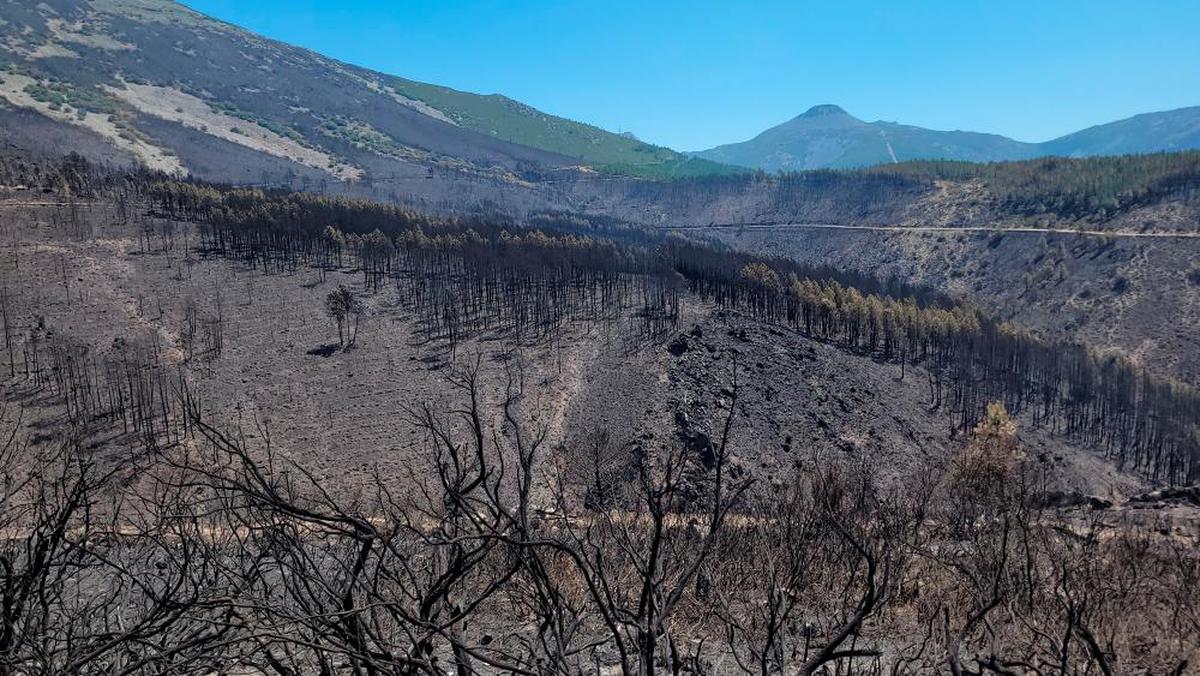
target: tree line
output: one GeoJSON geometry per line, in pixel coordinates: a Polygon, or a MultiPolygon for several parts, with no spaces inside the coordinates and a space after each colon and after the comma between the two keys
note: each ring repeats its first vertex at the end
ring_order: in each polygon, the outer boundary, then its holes
{"type": "Polygon", "coordinates": [[[153,185],[148,193],[157,212],[168,218],[194,220],[202,224],[201,247],[211,254],[240,258],[267,272],[291,271],[303,266],[316,266],[323,271],[351,266],[362,274],[364,287],[377,292],[389,283],[412,312],[427,340],[448,340],[453,347],[466,336],[485,331],[500,331],[518,338],[556,336],[568,322],[612,320],[632,311],[641,329],[654,334],[674,325],[677,318],[681,287],[671,269],[646,250],[582,232],[576,234],[498,224],[482,219],[440,219],[375,202],[292,193],[273,195],[257,190],[225,190],[179,182],[166,182],[153,185]]]}
{"type": "Polygon", "coordinates": [[[1013,162],[974,163],[950,161],[912,161],[867,169],[867,173],[897,176],[923,181],[942,180],[979,181],[1003,211],[1020,215],[1052,215],[1069,219],[1101,220],[1134,207],[1170,200],[1192,203],[1200,202],[1200,151],[1078,158],[1055,157],[1013,162]]]}
{"type": "Polygon", "coordinates": [[[133,189],[137,184],[148,184],[153,178],[161,178],[166,175],[141,167],[135,167],[118,169],[92,162],[77,153],[70,153],[61,157],[42,157],[23,154],[0,153],[0,186],[50,192],[81,197],[95,197],[133,189]]]}
{"type": "Polygon", "coordinates": [[[757,318],[787,326],[808,336],[900,364],[902,368],[922,366],[928,378],[931,404],[950,411],[962,430],[976,425],[989,401],[1001,401],[1014,413],[1029,413],[1034,423],[1106,451],[1120,466],[1163,482],[1188,483],[1200,478],[1200,397],[1192,388],[1150,374],[1127,358],[1098,355],[1079,345],[1041,339],[931,291],[902,282],[739,253],[674,237],[627,234],[606,224],[566,222],[566,227],[591,227],[598,235],[522,229],[478,219],[437,219],[373,202],[288,193],[276,195],[171,182],[154,184],[149,193],[166,216],[199,220],[205,228],[204,246],[211,251],[244,258],[269,271],[316,265],[323,267],[357,266],[367,287],[377,289],[389,278],[428,338],[460,342],[466,335],[499,329],[521,337],[555,336],[568,321],[609,319],[635,309],[647,331],[662,332],[675,326],[683,286],[703,300],[745,311],[757,318]]]}
{"type": "Polygon", "coordinates": [[[1200,199],[1200,151],[1079,158],[1050,157],[1030,160],[980,163],[946,160],[916,160],[859,169],[813,170],[770,174],[762,171],[731,175],[710,175],[666,181],[641,181],[624,186],[629,200],[661,204],[667,213],[689,213],[696,202],[716,202],[720,200],[758,199],[757,208],[770,210],[771,218],[807,222],[896,222],[904,218],[906,208],[934,191],[938,182],[977,183],[980,191],[975,198],[981,205],[991,207],[992,218],[1033,217],[1100,222],[1133,208],[1168,201],[1196,204],[1200,199]]]}
{"type": "Polygon", "coordinates": [[[174,390],[186,431],[178,443],[144,449],[117,472],[100,464],[76,438],[34,448],[22,434],[0,435],[0,668],[6,672],[138,674],[252,671],[288,676],[304,673],[466,675],[490,671],[517,674],[785,674],[864,673],[1041,674],[1187,673],[1200,636],[1200,560],[1187,540],[1084,516],[1082,525],[1041,507],[1010,416],[996,403],[960,448],[889,485],[868,466],[823,462],[799,473],[786,490],[759,501],[751,496],[752,479],[730,472],[738,444],[737,370],[729,382],[731,405],[717,425],[723,432],[704,451],[664,444],[637,456],[629,472],[614,474],[599,466],[566,473],[535,413],[522,406],[531,396],[513,363],[501,394],[485,396],[478,363],[469,361],[447,378],[454,397],[444,406],[418,402],[403,412],[424,443],[408,477],[377,475],[367,490],[344,494],[276,453],[265,434],[253,448],[242,429],[206,418],[182,379],[174,390]],[[602,508],[584,508],[579,498],[591,476],[601,476],[608,499],[602,508]],[[711,463],[699,488],[688,479],[711,463]]]}
{"type": "Polygon", "coordinates": [[[1200,478],[1200,393],[1181,383],[1149,374],[1143,367],[1125,357],[1100,355],[1078,344],[1041,339],[1011,324],[998,322],[967,306],[917,302],[916,298],[864,292],[833,279],[813,279],[805,268],[786,260],[768,259],[677,242],[666,249],[674,268],[687,279],[690,291],[721,306],[736,308],[760,319],[787,326],[808,336],[902,365],[923,367],[928,377],[931,404],[951,410],[964,430],[977,423],[990,401],[1000,401],[1014,413],[1028,412],[1034,423],[1106,451],[1119,466],[1170,483],[1191,483],[1200,478]]]}

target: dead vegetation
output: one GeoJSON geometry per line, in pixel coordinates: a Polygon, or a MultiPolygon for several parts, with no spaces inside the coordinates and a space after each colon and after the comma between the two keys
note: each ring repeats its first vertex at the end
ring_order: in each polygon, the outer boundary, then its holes
{"type": "MultiPolygon", "coordinates": [[[[1046,508],[1042,470],[1005,408],[991,405],[969,431],[932,445],[919,415],[950,428],[944,413],[906,411],[908,442],[928,452],[897,460],[847,438],[845,453],[799,452],[764,475],[763,408],[779,418],[813,416],[814,429],[908,388],[924,393],[927,375],[845,352],[734,311],[703,313],[682,287],[640,280],[623,251],[541,235],[509,236],[504,264],[469,269],[493,244],[429,231],[408,242],[320,225],[318,247],[263,231],[234,232],[149,216],[138,202],[62,203],[17,212],[0,235],[7,441],[0,463],[0,670],[21,673],[676,673],[1187,673],[1200,633],[1196,520],[1167,510],[1046,508]],[[647,371],[639,386],[668,393],[658,417],[641,418],[641,393],[612,387],[628,371],[647,371]],[[605,424],[557,409],[627,398],[605,424]],[[354,347],[313,354],[354,320],[358,302],[365,313],[354,347]],[[819,359],[866,376],[834,379],[798,364],[819,359]],[[597,378],[593,391],[566,405],[559,401],[574,379],[597,378]],[[783,390],[772,369],[795,369],[797,389],[783,390]],[[399,275],[416,268],[438,296],[399,275]],[[814,401],[778,409],[775,402],[811,393],[814,401]],[[628,267],[605,274],[614,258],[628,267]]],[[[754,288],[738,288],[763,309],[778,300],[754,288]]],[[[782,278],[764,268],[751,271],[760,286],[782,278]]]]}
{"type": "Polygon", "coordinates": [[[930,673],[1184,673],[1194,655],[1200,613],[1193,590],[1200,572],[1195,539],[1166,538],[1128,523],[1071,528],[1058,514],[1032,509],[1008,419],[999,408],[945,467],[920,468],[918,491],[882,490],[869,467],[827,464],[795,478],[787,491],[764,503],[745,499],[751,480],[727,475],[739,423],[731,412],[707,459],[683,446],[660,446],[634,461],[634,475],[607,483],[608,506],[589,509],[577,503],[546,442],[546,430],[531,421],[522,403],[530,395],[515,363],[503,396],[491,400],[480,390],[478,365],[448,377],[454,400],[445,408],[423,403],[407,409],[413,433],[424,439],[422,460],[404,477],[380,475],[358,496],[332,492],[302,466],[277,458],[265,436],[253,449],[242,429],[207,423],[185,383],[177,387],[179,439],[160,433],[163,443],[120,472],[101,470],[75,440],[36,453],[19,434],[10,434],[3,454],[4,614],[0,618],[0,659],[6,670],[21,672],[148,673],[249,669],[270,673],[667,673],[930,673]],[[700,485],[685,479],[697,471],[710,477],[700,485]]]}

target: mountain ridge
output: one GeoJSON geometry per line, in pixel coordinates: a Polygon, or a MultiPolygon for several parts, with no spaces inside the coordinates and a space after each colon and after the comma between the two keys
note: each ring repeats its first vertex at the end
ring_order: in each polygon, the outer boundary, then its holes
{"type": "Polygon", "coordinates": [[[555,116],[501,94],[477,94],[370,70],[247,31],[169,0],[48,0],[33,6],[14,0],[0,0],[0,116],[5,126],[32,128],[33,135],[13,137],[9,142],[53,153],[63,151],[62,137],[82,137],[90,155],[213,180],[308,187],[329,184],[388,198],[399,190],[437,200],[455,193],[454,183],[465,177],[520,187],[571,172],[597,172],[655,179],[743,173],[753,168],[777,171],[868,166],[915,159],[949,159],[976,162],[1200,148],[1200,107],[1146,114],[1083,130],[1043,144],[1028,144],[998,135],[959,130],[941,131],[887,121],[864,122],[835,104],[821,104],[746,141],[692,153],[680,152],[582,122],[555,116]],[[30,112],[45,117],[45,124],[26,124],[30,112]],[[203,54],[186,46],[204,44],[203,54]]]}
{"type": "Polygon", "coordinates": [[[32,110],[63,127],[71,126],[110,144],[128,161],[218,180],[244,180],[215,170],[220,144],[229,152],[257,154],[251,174],[308,176],[310,181],[391,181],[397,175],[420,179],[428,172],[455,172],[518,183],[528,172],[581,168],[653,176],[738,171],[585,124],[545,113],[500,94],[478,95],[374,71],[247,31],[168,0],[49,0],[36,5],[0,0],[0,111],[32,110]]]}
{"type": "Polygon", "coordinates": [[[1200,106],[1147,113],[1091,127],[1040,143],[1021,142],[1002,135],[964,130],[938,130],[881,120],[868,122],[855,117],[836,104],[817,104],[787,121],[763,131],[750,139],[693,152],[693,156],[733,165],[770,171],[853,168],[911,160],[938,159],[977,162],[1024,160],[1048,156],[1078,157],[1175,151],[1200,148],[1200,106]]]}

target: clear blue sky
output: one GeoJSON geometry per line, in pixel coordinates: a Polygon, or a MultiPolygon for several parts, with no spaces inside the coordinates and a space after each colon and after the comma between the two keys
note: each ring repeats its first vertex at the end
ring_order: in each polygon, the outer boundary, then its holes
{"type": "Polygon", "coordinates": [[[504,94],[549,112],[617,131],[631,131],[645,140],[688,151],[746,139],[819,103],[837,103],[863,120],[885,119],[940,129],[966,129],[999,133],[1028,141],[1045,140],[1077,129],[1139,113],[1200,104],[1200,0],[1148,1],[1023,0],[919,2],[856,2],[851,0],[734,2],[592,0],[588,2],[360,0],[184,0],[195,9],[272,37],[376,70],[474,92],[504,94]]]}

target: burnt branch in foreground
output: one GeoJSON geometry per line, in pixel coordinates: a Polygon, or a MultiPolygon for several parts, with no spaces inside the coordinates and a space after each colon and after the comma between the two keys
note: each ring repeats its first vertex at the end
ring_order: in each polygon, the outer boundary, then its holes
{"type": "Polygon", "coordinates": [[[32,446],[11,426],[0,458],[0,662],[7,673],[200,673],[254,670],[265,673],[570,674],[615,670],[625,674],[824,673],[1182,673],[1194,659],[1200,625],[1198,540],[1117,521],[1084,521],[1035,508],[1013,422],[996,404],[964,447],[899,482],[881,482],[867,466],[814,461],[779,494],[753,498],[737,465],[737,379],[730,383],[733,402],[710,449],[630,447],[630,473],[568,472],[570,449],[552,448],[519,364],[510,361],[498,392],[484,386],[478,361],[451,376],[448,401],[415,405],[405,413],[426,444],[405,476],[376,475],[373,484],[348,492],[288,461],[259,430],[260,446],[247,446],[246,435],[210,422],[184,380],[174,387],[180,440],[141,447],[119,471],[106,470],[68,433],[53,446],[32,446]],[[587,508],[584,497],[605,481],[603,507],[587,508]]]}

